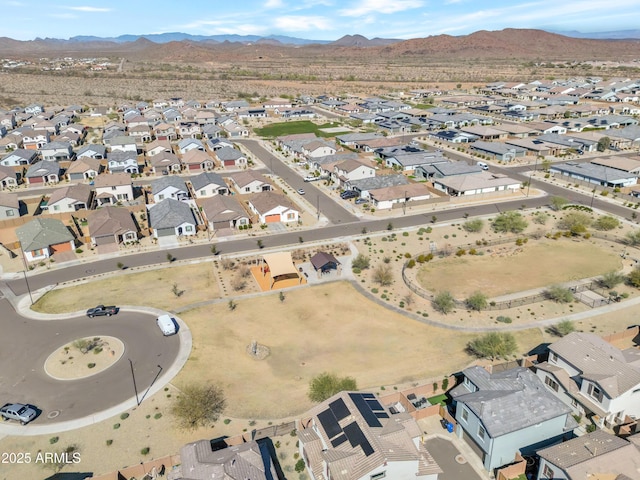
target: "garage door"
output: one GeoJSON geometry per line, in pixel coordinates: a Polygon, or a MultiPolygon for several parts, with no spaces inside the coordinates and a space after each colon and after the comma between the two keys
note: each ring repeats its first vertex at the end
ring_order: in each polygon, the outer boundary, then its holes
{"type": "Polygon", "coordinates": [[[472,449],[482,460],[484,464],[484,462],[486,454],[481,448],[465,430],[463,430],[463,438],[472,449]]]}
{"type": "Polygon", "coordinates": [[[280,215],[278,214],[274,215],[269,215],[265,217],[266,224],[267,223],[271,223],[280,222],[280,215]]]}
{"type": "Polygon", "coordinates": [[[96,245],[105,245],[115,243],[115,236],[113,235],[107,235],[109,236],[96,237],[95,239],[96,245]]]}
{"type": "Polygon", "coordinates": [[[71,251],[72,249],[72,245],[68,242],[50,246],[51,252],[52,254],[60,252],[71,251]]]}
{"type": "Polygon", "coordinates": [[[175,235],[175,229],[171,228],[167,228],[165,229],[157,229],[156,232],[158,237],[164,237],[168,236],[175,235]]]}

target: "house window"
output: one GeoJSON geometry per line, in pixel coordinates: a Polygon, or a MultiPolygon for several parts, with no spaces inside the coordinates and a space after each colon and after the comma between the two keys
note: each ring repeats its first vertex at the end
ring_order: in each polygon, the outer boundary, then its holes
{"type": "Polygon", "coordinates": [[[206,190],[201,190],[199,194],[202,196],[205,196],[206,194],[206,190]]]}
{"type": "Polygon", "coordinates": [[[477,389],[474,383],[469,380],[469,378],[465,376],[463,382],[463,383],[468,390],[472,392],[475,392],[477,389]]]}
{"type": "Polygon", "coordinates": [[[572,398],[571,405],[573,408],[577,408],[578,407],[578,403],[576,399],[574,398],[573,400],[572,398]]]}
{"type": "Polygon", "coordinates": [[[479,425],[477,435],[481,440],[484,440],[485,438],[485,432],[486,434],[484,427],[481,425],[479,425]]]}
{"type": "Polygon", "coordinates": [[[558,383],[553,380],[550,376],[546,376],[545,379],[545,384],[553,390],[557,392],[559,387],[558,383]]]}
{"type": "Polygon", "coordinates": [[[8,209],[7,211],[6,209],[6,215],[7,217],[11,217],[14,216],[14,211],[12,209],[8,209]]]}
{"type": "Polygon", "coordinates": [[[557,362],[558,360],[558,355],[552,352],[551,351],[550,358],[552,362],[557,362]]]}
{"type": "Polygon", "coordinates": [[[245,187],[245,192],[250,192],[250,187],[245,187]]]}
{"type": "Polygon", "coordinates": [[[550,468],[548,464],[545,464],[543,471],[543,478],[550,479],[556,478],[554,476],[555,472],[550,468]]]}
{"type": "Polygon", "coordinates": [[[189,232],[193,231],[193,227],[189,225],[188,225],[186,226],[185,227],[185,231],[189,232]]]}
{"type": "Polygon", "coordinates": [[[370,480],[376,480],[381,479],[386,477],[386,471],[382,471],[384,472],[377,473],[370,476],[370,480]]]}
{"type": "Polygon", "coordinates": [[[163,200],[165,198],[164,194],[159,194],[158,196],[158,200],[163,200]]]}
{"type": "Polygon", "coordinates": [[[287,220],[294,220],[295,218],[295,213],[291,212],[290,211],[287,215],[287,220]]]}
{"type": "Polygon", "coordinates": [[[462,419],[466,422],[468,421],[469,413],[469,412],[466,408],[462,407],[462,411],[461,415],[462,419]]]}
{"type": "Polygon", "coordinates": [[[60,206],[58,205],[54,205],[53,209],[55,210],[53,211],[56,211],[60,210],[60,206]]]}
{"type": "Polygon", "coordinates": [[[114,191],[118,188],[116,186],[112,186],[111,189],[113,191],[114,191]]]}
{"type": "Polygon", "coordinates": [[[594,384],[590,383],[588,387],[588,394],[593,398],[597,400],[599,401],[597,402],[602,402],[603,396],[603,392],[594,384]]]}

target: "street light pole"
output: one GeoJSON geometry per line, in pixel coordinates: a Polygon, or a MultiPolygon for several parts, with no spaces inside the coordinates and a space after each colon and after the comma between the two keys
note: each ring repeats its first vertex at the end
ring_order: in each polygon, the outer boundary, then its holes
{"type": "Polygon", "coordinates": [[[132,360],[129,358],[130,367],[133,381],[134,390],[137,404],[139,407],[140,403],[135,376],[133,364],[132,360]]]}
{"type": "Polygon", "coordinates": [[[27,275],[28,265],[27,267],[24,251],[21,242],[19,241],[20,250],[23,264],[24,268],[23,272],[25,281],[29,295],[31,304],[32,306],[34,303],[32,295],[32,294],[28,280],[27,275]]]}
{"type": "Polygon", "coordinates": [[[320,218],[320,210],[319,206],[320,200],[320,195],[317,195],[317,220],[321,219],[320,218]]]}

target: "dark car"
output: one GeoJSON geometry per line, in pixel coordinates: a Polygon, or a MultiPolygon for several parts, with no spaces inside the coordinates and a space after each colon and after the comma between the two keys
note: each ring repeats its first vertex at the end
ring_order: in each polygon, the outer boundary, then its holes
{"type": "Polygon", "coordinates": [[[358,198],[355,200],[355,204],[364,204],[368,202],[368,199],[364,198],[358,198]]]}
{"type": "Polygon", "coordinates": [[[340,197],[343,199],[349,199],[359,197],[359,193],[353,190],[346,190],[340,194],[340,197]]]}
{"type": "Polygon", "coordinates": [[[117,314],[119,310],[117,306],[109,306],[99,305],[95,307],[88,309],[86,313],[87,317],[104,316],[109,316],[117,314]]]}

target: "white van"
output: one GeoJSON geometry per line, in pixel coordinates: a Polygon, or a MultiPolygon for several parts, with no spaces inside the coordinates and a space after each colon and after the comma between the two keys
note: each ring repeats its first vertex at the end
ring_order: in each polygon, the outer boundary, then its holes
{"type": "Polygon", "coordinates": [[[176,324],[172,317],[166,314],[158,317],[156,321],[157,324],[164,336],[168,336],[176,334],[177,332],[176,324]]]}
{"type": "Polygon", "coordinates": [[[479,166],[483,169],[481,170],[488,170],[489,168],[488,164],[484,162],[478,161],[477,164],[479,166]]]}

